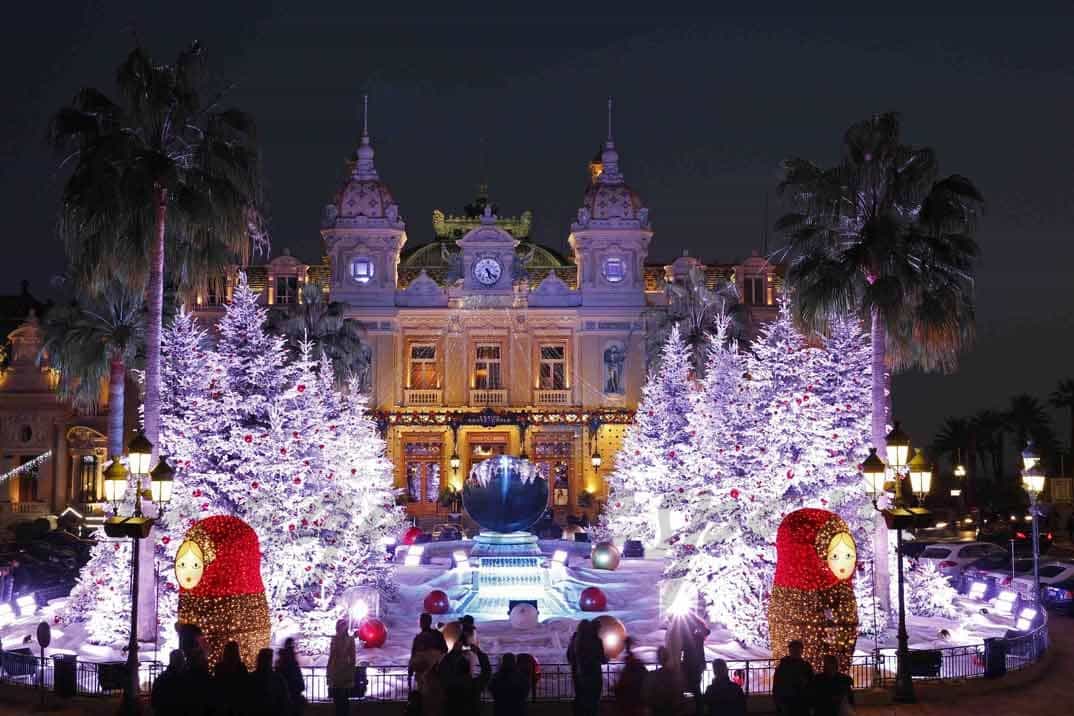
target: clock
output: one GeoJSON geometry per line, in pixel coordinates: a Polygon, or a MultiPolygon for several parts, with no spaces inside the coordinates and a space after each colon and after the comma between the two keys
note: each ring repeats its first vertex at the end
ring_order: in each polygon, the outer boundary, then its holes
{"type": "Polygon", "coordinates": [[[472,270],[473,275],[476,280],[483,285],[488,286],[495,285],[500,279],[502,272],[502,265],[494,258],[485,257],[480,259],[474,263],[472,270]]]}

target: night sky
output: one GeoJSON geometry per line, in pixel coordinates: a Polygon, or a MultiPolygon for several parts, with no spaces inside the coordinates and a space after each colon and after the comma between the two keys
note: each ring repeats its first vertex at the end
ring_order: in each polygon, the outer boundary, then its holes
{"type": "MultiPolygon", "coordinates": [[[[48,278],[63,269],[62,250],[52,230],[61,181],[44,137],[49,115],[85,84],[113,92],[114,69],[138,36],[159,61],[169,61],[192,38],[202,41],[215,74],[237,83],[230,99],[258,119],[269,196],[273,245],[313,262],[319,255],[318,216],[343,177],[343,161],[357,145],[361,91],[371,94],[370,121],[379,170],[399,202],[411,244],[429,241],[432,210],[459,211],[486,175],[502,215],[533,210],[536,240],[562,249],[586,181],[586,164],[604,138],[606,96],[616,96],[615,132],[625,176],[649,207],[656,232],[650,259],[670,259],[682,253],[726,261],[761,249],[765,194],[774,192],[780,159],[794,153],[826,164],[837,161],[843,129],[874,112],[895,109],[904,114],[904,140],[936,148],[943,172],[966,174],[978,184],[989,204],[978,235],[984,253],[978,272],[978,340],[954,376],[904,375],[896,381],[895,408],[916,441],[925,441],[944,416],[1003,406],[1016,391],[1046,397],[1059,378],[1073,375],[1074,291],[1069,284],[1074,257],[1074,61],[1070,50],[1071,14],[1060,3],[1035,15],[1001,16],[974,2],[946,17],[665,17],[630,15],[623,4],[589,4],[613,17],[507,17],[469,11],[407,16],[367,15],[396,3],[149,3],[143,2],[25,3],[5,24],[0,63],[6,97],[0,120],[0,196],[5,230],[2,292],[15,292],[25,278],[35,294],[48,295],[48,278]]],[[[800,12],[810,4],[769,2],[766,8],[800,12]]],[[[1065,417],[1056,416],[1060,438],[1069,434],[1065,417]]],[[[773,197],[768,219],[780,213],[773,197]]]]}

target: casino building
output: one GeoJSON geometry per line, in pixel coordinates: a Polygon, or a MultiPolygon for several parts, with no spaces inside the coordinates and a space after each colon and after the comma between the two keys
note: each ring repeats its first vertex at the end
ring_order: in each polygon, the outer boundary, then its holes
{"type": "MultiPolygon", "coordinates": [[[[322,213],[323,259],[309,264],[286,252],[266,263],[241,267],[266,304],[279,307],[298,302],[304,284],[318,284],[330,300],[344,304],[348,316],[360,322],[370,354],[366,381],[410,514],[426,528],[447,521],[452,495],[474,464],[499,454],[526,455],[549,477],[556,520],[585,514],[592,518],[608,495],[605,479],[638,402],[647,368],[646,335],[673,295],[666,289],[699,267],[709,283],[733,280],[754,324],[773,317],[780,279],[777,268],[758,255],[732,263],[704,263],[685,255],[667,266],[648,262],[655,231],[648,207],[627,182],[611,132],[589,167],[589,175],[567,238],[570,256],[531,241],[531,213],[501,218],[482,186],[475,201],[458,215],[433,210],[431,240],[411,241],[402,208],[377,169],[371,137],[364,130],[339,191],[322,213]]],[[[0,390],[0,425],[10,423],[11,445],[0,445],[5,470],[52,448],[51,457],[38,467],[35,491],[26,479],[0,484],[0,513],[54,513],[71,506],[85,512],[102,498],[105,401],[91,417],[65,411],[47,386],[30,396],[20,375],[42,372],[29,358],[15,362],[0,390]],[[57,413],[27,430],[22,423],[43,410],[57,413]],[[41,438],[41,446],[18,440],[27,434],[41,438]]],[[[217,320],[233,290],[239,266],[225,276],[210,280],[188,301],[207,323],[217,320]]],[[[20,347],[39,334],[33,317],[11,336],[20,347]]],[[[15,352],[30,356],[33,346],[15,352]]]]}
{"type": "MultiPolygon", "coordinates": [[[[474,464],[499,454],[526,455],[549,477],[555,518],[595,514],[607,496],[606,475],[639,400],[646,369],[645,333],[655,314],[668,304],[666,286],[701,266],[708,280],[733,279],[748,304],[751,322],[772,318],[780,279],[775,267],[757,255],[735,264],[704,265],[685,255],[667,267],[646,262],[655,233],[648,208],[627,182],[610,131],[599,155],[590,162],[590,173],[567,239],[572,254],[566,256],[530,241],[531,213],[499,217],[484,188],[460,216],[432,211],[433,240],[412,247],[402,209],[375,165],[372,141],[364,130],[341,187],[321,217],[324,258],[320,264],[304,264],[287,252],[264,265],[246,267],[248,279],[272,306],[297,302],[303,284],[315,282],[363,326],[370,353],[368,386],[410,513],[426,528],[447,520],[452,489],[458,489],[474,464]]],[[[234,283],[233,276],[197,295],[198,311],[209,319],[218,314],[234,283]]]]}

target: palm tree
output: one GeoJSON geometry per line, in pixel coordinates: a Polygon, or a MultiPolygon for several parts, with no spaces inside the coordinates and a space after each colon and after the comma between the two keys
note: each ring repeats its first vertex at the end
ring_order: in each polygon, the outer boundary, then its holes
{"type": "Polygon", "coordinates": [[[301,301],[297,304],[276,308],[269,314],[268,327],[270,331],[287,337],[290,347],[297,353],[302,342],[307,340],[313,343],[317,352],[324,352],[333,362],[337,383],[344,385],[353,377],[357,379],[360,386],[367,387],[371,354],[369,346],[363,341],[363,332],[359,322],[344,316],[345,305],[338,302],[329,302],[320,286],[316,284],[305,284],[300,291],[301,301]]]}
{"type": "Polygon", "coordinates": [[[889,112],[852,125],[844,135],[843,160],[833,168],[822,168],[800,157],[785,160],[779,189],[793,209],[779,220],[776,227],[787,235],[788,285],[792,292],[796,316],[805,326],[823,333],[832,315],[856,313],[870,323],[873,358],[873,442],[883,455],[889,415],[890,371],[915,366],[927,370],[952,370],[961,349],[972,337],[974,312],[972,268],[979,249],[971,234],[983,199],[970,180],[957,174],[938,180],[938,163],[933,150],[901,144],[899,115],[889,112]]]}
{"type": "Polygon", "coordinates": [[[651,367],[657,365],[662,350],[673,327],[678,325],[680,333],[690,349],[695,376],[703,375],[709,348],[709,337],[715,333],[717,319],[721,314],[731,318],[729,333],[733,338],[743,335],[748,315],[745,308],[740,302],[735,283],[719,278],[712,289],[706,283],[706,276],[703,267],[694,266],[683,279],[666,284],[667,306],[648,312],[647,319],[646,348],[647,360],[651,367]]]}
{"type": "Polygon", "coordinates": [[[1074,379],[1068,379],[1059,382],[1056,388],[1050,396],[1049,402],[1054,407],[1062,409],[1067,409],[1070,420],[1070,444],[1069,448],[1071,458],[1074,459],[1074,379]]]}
{"type": "Polygon", "coordinates": [[[1057,441],[1051,426],[1051,419],[1039,400],[1026,394],[1012,396],[1006,416],[1007,422],[1015,440],[1016,452],[1021,452],[1029,440],[1033,441],[1037,449],[1044,455],[1054,455],[1057,441]]]}
{"type": "Polygon", "coordinates": [[[974,462],[974,434],[972,421],[968,418],[958,417],[947,417],[932,443],[933,450],[939,454],[946,454],[952,465],[958,465],[964,460],[972,466],[974,462]]]}
{"type": "Polygon", "coordinates": [[[974,414],[971,419],[974,438],[983,471],[986,466],[989,466],[994,480],[998,481],[1003,473],[1006,435],[1009,429],[1009,422],[1004,414],[993,410],[983,410],[974,414]]]}
{"type": "Polygon", "coordinates": [[[106,290],[102,300],[87,302],[72,301],[52,308],[46,315],[44,323],[44,340],[40,359],[59,371],[61,395],[77,406],[94,408],[99,404],[101,384],[107,376],[108,428],[109,457],[122,456],[124,446],[125,380],[142,347],[144,338],[143,302],[140,295],[120,283],[114,283],[106,290]]]}
{"type": "MultiPolygon", "coordinates": [[[[72,166],[64,188],[59,225],[76,283],[101,296],[114,276],[123,276],[130,285],[145,290],[147,308],[144,425],[146,435],[156,447],[159,429],[161,338],[166,253],[201,262],[220,255],[246,257],[253,238],[256,245],[263,241],[259,209],[261,200],[259,160],[251,117],[240,111],[219,107],[224,92],[211,90],[202,78],[204,55],[197,42],[179,54],[175,64],[155,64],[143,47],[134,48],[117,70],[118,101],[93,88],[81,89],[70,104],[56,112],[50,127],[50,141],[63,156],[61,167],[72,166]]],[[[171,266],[174,282],[189,274],[181,266],[171,266]]]]}

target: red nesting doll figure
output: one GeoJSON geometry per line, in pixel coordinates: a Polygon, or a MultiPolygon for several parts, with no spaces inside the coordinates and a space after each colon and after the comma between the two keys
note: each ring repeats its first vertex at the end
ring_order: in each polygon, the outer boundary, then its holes
{"type": "Polygon", "coordinates": [[[835,513],[817,509],[801,509],[786,515],[777,532],[777,565],[768,610],[772,654],[777,660],[786,654],[789,641],[798,640],[804,644],[804,657],[818,671],[823,669],[823,656],[830,653],[838,658],[843,672],[848,674],[858,631],[857,607],[852,581],[856,566],[856,546],[846,523],[835,513]]]}
{"type": "Polygon", "coordinates": [[[214,665],[219,658],[226,643],[233,640],[238,643],[243,660],[249,669],[254,669],[257,651],[270,645],[270,620],[268,606],[260,571],[260,548],[256,532],[242,520],[228,516],[213,516],[195,523],[187,533],[175,557],[175,575],[179,584],[178,620],[180,624],[193,624],[201,627],[207,643],[209,664],[214,665]]]}

